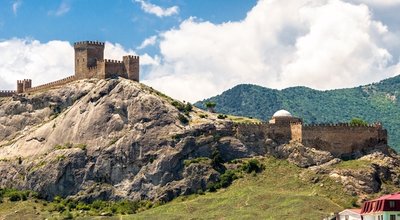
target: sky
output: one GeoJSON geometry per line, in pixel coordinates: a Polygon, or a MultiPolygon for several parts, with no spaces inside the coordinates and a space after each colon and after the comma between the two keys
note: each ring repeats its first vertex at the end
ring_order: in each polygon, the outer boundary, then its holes
{"type": "Polygon", "coordinates": [[[120,59],[127,54],[139,55],[141,64],[140,81],[174,98],[194,102],[216,95],[239,84],[254,84],[266,87],[280,89],[295,86],[306,86],[321,90],[352,87],[371,83],[400,74],[400,0],[201,0],[5,0],[0,0],[0,90],[16,89],[16,80],[28,78],[33,79],[33,85],[37,85],[66,77],[74,74],[74,58],[73,43],[78,41],[95,40],[106,42],[105,57],[112,59],[120,59]]]}

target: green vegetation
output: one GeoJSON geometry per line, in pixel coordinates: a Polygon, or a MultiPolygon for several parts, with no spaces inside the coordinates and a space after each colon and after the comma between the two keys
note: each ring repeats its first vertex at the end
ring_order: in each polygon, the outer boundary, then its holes
{"type": "Polygon", "coordinates": [[[319,176],[319,182],[313,183],[307,179],[315,176],[315,174],[308,173],[304,174],[304,181],[300,174],[305,170],[295,166],[284,160],[280,160],[270,157],[261,160],[258,164],[264,166],[264,171],[257,175],[245,174],[244,178],[237,179],[230,187],[203,195],[194,195],[186,197],[182,197],[164,205],[122,219],[184,219],[190,216],[195,219],[304,219],[321,219],[327,216],[332,212],[342,211],[345,208],[351,208],[355,198],[344,193],[342,185],[324,176],[319,176]]]}
{"type": "Polygon", "coordinates": [[[208,109],[209,112],[214,112],[215,111],[214,108],[216,107],[216,103],[214,102],[205,102],[204,106],[208,109]]]}
{"type": "Polygon", "coordinates": [[[304,87],[296,87],[280,90],[270,89],[253,85],[239,85],[219,95],[194,104],[198,107],[207,108],[207,103],[219,103],[215,108],[218,113],[225,114],[247,116],[261,119],[265,121],[269,120],[276,111],[281,109],[285,109],[289,111],[295,116],[303,118],[304,122],[308,124],[315,123],[331,123],[348,122],[354,118],[361,118],[370,123],[380,121],[388,131],[390,138],[388,143],[396,149],[400,150],[400,123],[396,119],[400,118],[400,75],[374,84],[347,89],[341,89],[326,91],[319,91],[304,87]]]}
{"type": "Polygon", "coordinates": [[[205,157],[199,157],[197,158],[188,160],[184,160],[184,164],[186,167],[192,164],[201,163],[209,163],[210,161],[210,159],[205,157]]]}
{"type": "Polygon", "coordinates": [[[228,118],[228,116],[223,114],[220,114],[216,117],[219,119],[224,119],[228,118]]]}
{"type": "Polygon", "coordinates": [[[175,107],[181,112],[182,112],[187,115],[189,115],[189,114],[193,109],[193,108],[192,104],[188,102],[185,104],[175,100],[170,103],[175,107]]]}
{"type": "Polygon", "coordinates": [[[178,116],[179,121],[183,124],[188,124],[189,123],[189,119],[184,115],[179,113],[178,116]]]}
{"type": "Polygon", "coordinates": [[[334,165],[333,167],[335,168],[344,169],[363,169],[367,168],[371,166],[371,162],[366,160],[350,160],[346,161],[343,161],[339,163],[334,165]]]}
{"type": "Polygon", "coordinates": [[[359,118],[353,118],[350,122],[349,124],[353,126],[367,126],[368,124],[367,122],[359,118]]]}
{"type": "Polygon", "coordinates": [[[74,148],[79,148],[83,150],[86,150],[87,146],[86,144],[77,144],[75,145],[71,143],[64,143],[66,144],[62,145],[59,144],[54,147],[57,150],[69,149],[74,148]]]}

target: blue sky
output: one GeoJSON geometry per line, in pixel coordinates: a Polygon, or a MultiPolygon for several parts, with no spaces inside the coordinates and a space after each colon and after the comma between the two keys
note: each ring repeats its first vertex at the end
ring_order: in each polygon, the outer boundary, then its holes
{"type": "Polygon", "coordinates": [[[351,87],[374,82],[400,74],[400,0],[220,0],[216,1],[196,0],[17,0],[0,0],[0,89],[14,89],[16,80],[26,78],[33,79],[33,84],[37,85],[72,75],[74,70],[72,42],[84,40],[97,40],[106,42],[106,58],[117,59],[128,53],[141,56],[141,81],[175,98],[194,102],[220,93],[238,84],[249,83],[279,89],[294,86],[306,86],[321,90],[351,87]]]}
{"type": "Polygon", "coordinates": [[[177,0],[179,1],[163,0],[154,0],[150,3],[159,6],[165,9],[172,7],[178,7],[178,12],[170,16],[160,17],[156,15],[145,12],[141,7],[141,3],[129,0],[64,0],[60,1],[54,0],[25,0],[13,1],[1,0],[0,17],[1,24],[0,35],[0,39],[16,38],[32,38],[44,42],[55,40],[63,40],[72,42],[84,40],[95,40],[115,42],[120,44],[128,48],[135,48],[139,46],[144,39],[170,29],[179,25],[181,21],[193,17],[215,23],[220,23],[230,21],[237,21],[245,18],[247,12],[256,4],[256,0],[238,0],[222,1],[177,0]]]}

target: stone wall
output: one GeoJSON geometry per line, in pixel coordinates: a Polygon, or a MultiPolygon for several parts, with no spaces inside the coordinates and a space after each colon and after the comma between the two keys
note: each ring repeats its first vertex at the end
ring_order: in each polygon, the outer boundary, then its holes
{"type": "Polygon", "coordinates": [[[76,78],[75,76],[71,76],[63,79],[48,83],[35,87],[33,87],[29,89],[28,89],[24,92],[28,93],[40,91],[52,88],[52,87],[61,86],[74,81],[76,80],[76,78]]]}
{"type": "MultiPolygon", "coordinates": [[[[301,142],[306,146],[312,147],[317,149],[331,152],[333,155],[343,157],[351,157],[355,153],[364,151],[372,148],[380,144],[387,144],[387,132],[383,129],[381,125],[356,126],[352,126],[348,124],[338,124],[332,125],[326,124],[328,125],[311,125],[302,127],[302,137],[301,142]]],[[[298,132],[298,126],[293,126],[293,134],[298,132]]],[[[298,134],[294,135],[298,139],[298,134]]]]}
{"type": "Polygon", "coordinates": [[[15,94],[17,94],[15,90],[0,90],[0,97],[10,97],[14,95],[15,94]]]}

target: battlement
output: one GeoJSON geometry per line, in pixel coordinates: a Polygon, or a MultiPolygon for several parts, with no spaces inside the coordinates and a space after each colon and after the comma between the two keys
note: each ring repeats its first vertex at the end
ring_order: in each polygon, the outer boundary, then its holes
{"type": "Polygon", "coordinates": [[[75,41],[74,46],[87,45],[93,45],[104,46],[105,44],[104,42],[94,41],[79,41],[81,42],[76,42],[75,41]]]}
{"type": "MultiPolygon", "coordinates": [[[[331,123],[313,124],[306,124],[302,126],[306,128],[311,127],[321,127],[328,128],[330,127],[335,128],[340,127],[338,128],[347,127],[366,127],[377,128],[381,128],[382,126],[380,122],[378,122],[376,123],[364,125],[358,124],[342,123],[331,123]]],[[[294,123],[292,124],[296,124],[298,123],[294,123]]]]}
{"type": "Polygon", "coordinates": [[[123,64],[123,62],[118,60],[104,59],[104,62],[107,63],[112,63],[123,64]]]}
{"type": "Polygon", "coordinates": [[[129,55],[125,56],[123,56],[123,58],[136,59],[138,60],[139,58],[139,56],[129,55]]]}
{"type": "Polygon", "coordinates": [[[25,91],[26,92],[28,93],[41,91],[52,88],[57,86],[61,86],[74,81],[76,80],[76,77],[74,76],[70,76],[63,79],[55,81],[49,83],[43,84],[42,85],[30,88],[25,91]]]}
{"type": "Polygon", "coordinates": [[[17,92],[16,90],[15,90],[0,90],[0,97],[10,97],[18,93],[17,92]]]}

